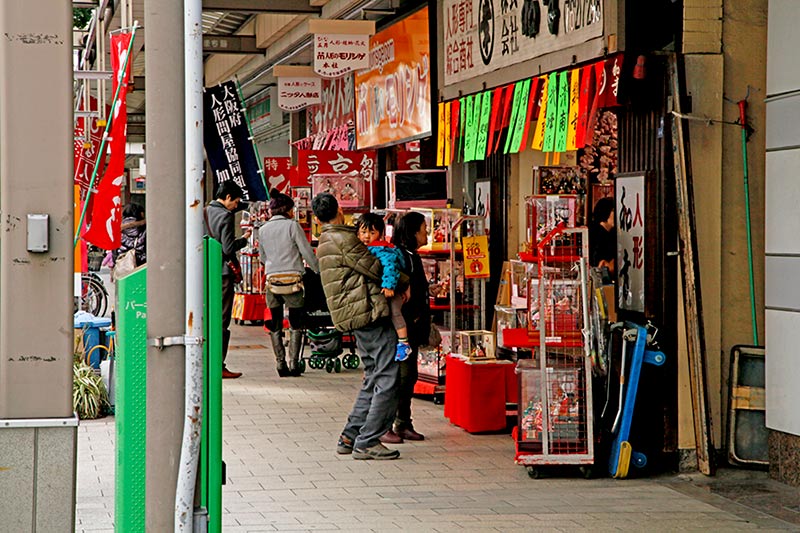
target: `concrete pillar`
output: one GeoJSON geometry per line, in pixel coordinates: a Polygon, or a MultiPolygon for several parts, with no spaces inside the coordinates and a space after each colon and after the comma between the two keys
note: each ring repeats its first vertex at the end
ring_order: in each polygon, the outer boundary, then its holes
{"type": "Polygon", "coordinates": [[[74,528],[76,425],[72,409],[73,336],[72,315],[73,256],[72,117],[71,3],[54,0],[5,0],[0,3],[0,119],[0,495],[1,528],[11,531],[62,531],[74,528]],[[28,240],[28,215],[48,215],[44,240],[47,249],[31,252],[28,240]]]}
{"type": "MultiPolygon", "coordinates": [[[[145,0],[145,25],[147,32],[146,92],[148,96],[146,114],[146,150],[148,177],[147,209],[148,228],[147,255],[148,319],[147,338],[182,336],[184,331],[184,240],[184,81],[183,2],[166,2],[158,0],[145,0]]],[[[184,390],[184,349],[180,345],[159,350],[148,346],[147,369],[147,417],[146,522],[148,531],[171,531],[173,527],[175,498],[183,426],[184,390]]]]}

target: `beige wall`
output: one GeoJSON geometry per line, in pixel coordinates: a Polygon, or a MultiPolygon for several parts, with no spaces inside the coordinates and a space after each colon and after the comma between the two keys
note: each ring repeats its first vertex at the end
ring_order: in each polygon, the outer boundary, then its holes
{"type": "MultiPolygon", "coordinates": [[[[724,446],[730,349],[734,344],[752,344],[743,185],[741,131],[738,126],[706,123],[691,121],[690,131],[699,259],[700,263],[707,361],[707,380],[714,444],[718,449],[724,446]]],[[[755,279],[759,328],[763,344],[764,183],[765,149],[764,133],[766,69],[766,24],[767,0],[724,0],[720,54],[714,53],[720,50],[711,30],[717,28],[712,18],[720,16],[713,6],[722,2],[713,0],[687,0],[685,7],[685,40],[687,88],[692,98],[691,115],[734,121],[738,118],[738,107],[723,98],[735,100],[744,98],[749,84],[751,88],[748,117],[756,131],[748,143],[755,279]],[[694,32],[699,26],[695,21],[699,16],[709,16],[709,26],[702,39],[694,32]],[[688,25],[690,15],[696,19],[688,25]]],[[[694,444],[685,341],[681,339],[679,351],[679,447],[692,448],[694,444]]]]}

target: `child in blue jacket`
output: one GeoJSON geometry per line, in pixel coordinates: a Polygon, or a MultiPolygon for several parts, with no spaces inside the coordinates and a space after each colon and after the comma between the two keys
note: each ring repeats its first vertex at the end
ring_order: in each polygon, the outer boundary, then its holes
{"type": "Polygon", "coordinates": [[[382,291],[390,306],[392,323],[397,333],[398,341],[395,359],[400,362],[407,359],[411,352],[406,324],[401,311],[404,301],[403,295],[409,290],[406,276],[402,275],[405,279],[401,281],[401,271],[404,267],[405,263],[402,252],[392,244],[385,240],[385,224],[382,218],[374,213],[365,213],[359,217],[357,224],[359,238],[368,248],[370,252],[378,258],[383,267],[382,282],[382,291]]]}

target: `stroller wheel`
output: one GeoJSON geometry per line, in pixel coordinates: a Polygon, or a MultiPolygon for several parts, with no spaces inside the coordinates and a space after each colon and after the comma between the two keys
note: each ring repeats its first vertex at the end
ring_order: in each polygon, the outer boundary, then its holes
{"type": "Polygon", "coordinates": [[[306,360],[301,358],[298,362],[298,368],[301,374],[306,372],[306,360]]]}
{"type": "Polygon", "coordinates": [[[352,359],[351,354],[345,354],[342,358],[342,366],[347,369],[351,369],[354,368],[352,359]]]}
{"type": "Polygon", "coordinates": [[[332,372],[334,368],[334,364],[332,360],[328,360],[325,364],[325,370],[329,373],[331,373],[332,372]]]}
{"type": "Polygon", "coordinates": [[[342,363],[340,359],[338,358],[336,358],[334,364],[334,369],[336,373],[340,373],[342,369],[342,363]]]}

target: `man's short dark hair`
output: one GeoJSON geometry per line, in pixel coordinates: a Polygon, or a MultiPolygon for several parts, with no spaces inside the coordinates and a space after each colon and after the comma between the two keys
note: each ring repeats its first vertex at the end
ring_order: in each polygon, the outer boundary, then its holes
{"type": "Polygon", "coordinates": [[[331,193],[320,193],[312,199],[311,205],[314,214],[320,222],[327,223],[333,220],[337,215],[339,208],[338,200],[331,193]]]}
{"type": "Polygon", "coordinates": [[[360,229],[364,228],[369,231],[376,230],[380,235],[384,235],[385,231],[385,224],[382,217],[375,213],[367,212],[359,216],[357,223],[357,228],[360,229]]]}
{"type": "Polygon", "coordinates": [[[221,200],[225,200],[229,195],[232,200],[244,198],[244,194],[242,188],[232,180],[230,180],[222,183],[218,188],[216,192],[215,199],[221,200]]]}

